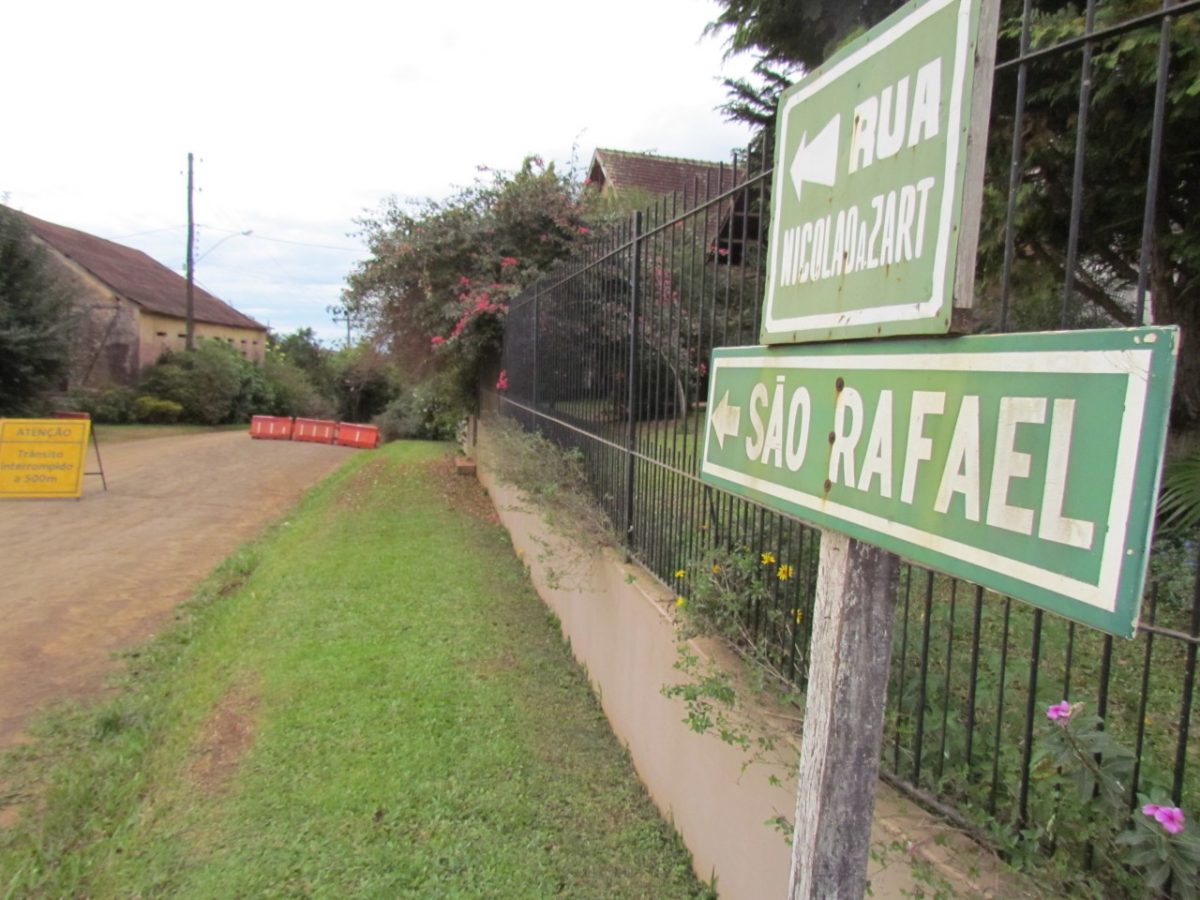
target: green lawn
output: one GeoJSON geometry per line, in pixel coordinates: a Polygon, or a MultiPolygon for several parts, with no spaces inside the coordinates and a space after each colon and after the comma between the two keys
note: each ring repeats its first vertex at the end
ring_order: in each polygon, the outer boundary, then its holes
{"type": "Polygon", "coordinates": [[[0,829],[0,897],[653,897],[706,896],[677,837],[657,815],[588,688],[475,481],[455,476],[443,445],[407,443],[357,455],[261,541],[237,554],[216,573],[170,631],[129,658],[130,674],[116,698],[102,707],[61,711],[39,725],[40,742],[10,754],[0,765],[0,805],[21,803],[26,813],[16,826],[0,829]]]}

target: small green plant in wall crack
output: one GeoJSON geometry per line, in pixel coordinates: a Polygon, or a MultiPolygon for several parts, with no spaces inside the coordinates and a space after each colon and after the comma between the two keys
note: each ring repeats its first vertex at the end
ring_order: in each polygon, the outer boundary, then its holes
{"type": "MultiPolygon", "coordinates": [[[[744,752],[743,771],[753,763],[767,763],[772,771],[768,778],[774,785],[795,777],[799,757],[788,737],[799,733],[799,691],[752,634],[748,616],[758,614],[760,627],[795,629],[803,616],[780,602],[780,587],[796,577],[796,566],[780,562],[775,552],[754,553],[743,546],[732,550],[712,549],[674,573],[676,593],[674,608],[679,647],[675,668],[683,677],[682,681],[662,687],[662,695],[684,703],[684,723],[697,734],[711,734],[744,752]],[[697,638],[715,639],[735,655],[742,665],[733,670],[699,654],[692,641],[697,638]]],[[[790,824],[781,816],[768,823],[790,834],[790,824]]]]}

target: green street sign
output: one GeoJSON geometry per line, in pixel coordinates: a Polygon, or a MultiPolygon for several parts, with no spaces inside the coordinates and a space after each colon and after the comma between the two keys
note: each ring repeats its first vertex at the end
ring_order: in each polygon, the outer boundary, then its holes
{"type": "Polygon", "coordinates": [[[953,308],[971,305],[998,0],[926,0],[910,3],[791,87],[780,99],[773,185],[769,265],[761,339],[767,345],[867,337],[945,333],[951,326],[953,308]]]}
{"type": "Polygon", "coordinates": [[[1178,345],[1178,329],[1164,327],[812,345],[785,348],[745,347],[713,351],[701,479],[821,527],[832,529],[1108,632],[1130,638],[1135,631],[1146,565],[1178,345]]]}

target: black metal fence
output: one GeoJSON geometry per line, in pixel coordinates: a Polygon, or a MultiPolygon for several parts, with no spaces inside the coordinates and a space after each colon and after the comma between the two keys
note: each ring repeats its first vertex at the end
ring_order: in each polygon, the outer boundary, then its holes
{"type": "MultiPolygon", "coordinates": [[[[505,330],[503,412],[581,452],[597,498],[635,557],[669,586],[680,587],[675,573],[715,550],[776,559],[768,586],[744,612],[747,636],[803,688],[819,534],[790,518],[701,484],[698,478],[709,355],[713,347],[758,343],[771,174],[768,154],[756,150],[596,238],[585,251],[512,303],[505,330]]],[[[1132,2],[1075,6],[1026,0],[1002,8],[976,296],[979,331],[1118,326],[1147,321],[1149,310],[1186,328],[1176,421],[1195,421],[1195,353],[1188,348],[1189,327],[1200,320],[1199,157],[1194,126],[1200,126],[1200,1],[1152,6],[1132,2]]],[[[1048,706],[1067,697],[1103,717],[1107,731],[1136,755],[1128,802],[1155,786],[1200,816],[1200,749],[1190,732],[1200,640],[1200,583],[1195,536],[1158,541],[1137,640],[1114,639],[970,584],[914,566],[902,567],[887,721],[884,777],[1006,850],[1031,845],[1080,872],[1095,865],[1094,824],[1042,776],[1038,737],[1048,706]]]]}

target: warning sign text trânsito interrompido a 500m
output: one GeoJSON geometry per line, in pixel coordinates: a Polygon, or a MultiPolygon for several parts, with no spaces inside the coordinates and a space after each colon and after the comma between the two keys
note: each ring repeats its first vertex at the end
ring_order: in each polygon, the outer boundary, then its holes
{"type": "Polygon", "coordinates": [[[85,460],[91,424],[90,420],[28,419],[0,419],[0,498],[78,498],[81,494],[85,460]]]}

